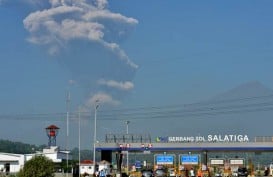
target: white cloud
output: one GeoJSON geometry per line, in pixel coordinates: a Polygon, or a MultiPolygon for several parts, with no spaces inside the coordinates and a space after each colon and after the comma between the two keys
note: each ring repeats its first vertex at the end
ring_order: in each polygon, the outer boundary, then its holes
{"type": "MultiPolygon", "coordinates": [[[[56,24],[60,23],[58,21],[53,18],[55,18],[60,15],[62,15],[72,13],[77,13],[81,12],[81,9],[77,7],[69,6],[60,6],[53,8],[44,10],[42,11],[37,11],[32,13],[25,18],[23,22],[26,29],[31,33],[36,32],[40,32],[45,25],[49,22],[55,22],[56,24]]],[[[53,31],[53,33],[55,29],[53,28],[49,28],[46,30],[53,31]]],[[[41,31],[44,33],[47,31],[41,31]]]]}
{"type": "Polygon", "coordinates": [[[82,17],[86,20],[89,20],[104,19],[117,21],[125,23],[132,25],[134,25],[138,23],[138,21],[137,20],[133,18],[129,18],[122,15],[118,13],[113,13],[107,10],[96,10],[94,14],[94,12],[88,12],[82,17]]]}
{"type": "MultiPolygon", "coordinates": [[[[45,46],[49,54],[54,56],[55,59],[59,59],[59,63],[67,68],[70,72],[73,79],[68,82],[69,85],[76,85],[82,87],[86,98],[83,102],[84,107],[89,108],[94,105],[95,101],[99,99],[101,104],[115,105],[119,105],[125,91],[132,90],[135,85],[131,82],[139,66],[133,62],[119,44],[119,41],[123,40],[138,23],[136,19],[124,16],[123,14],[113,12],[108,9],[108,0],[38,0],[36,2],[43,2],[43,6],[36,7],[40,10],[37,10],[31,13],[24,19],[23,23],[25,28],[29,33],[28,42],[37,45],[45,46]],[[101,77],[113,79],[111,80],[104,80],[98,81],[101,77]],[[91,92],[96,94],[89,97],[91,92]]],[[[35,4],[35,0],[19,0],[26,2],[35,4]]]]}
{"type": "MultiPolygon", "coordinates": [[[[29,14],[23,21],[25,29],[31,33],[28,41],[35,44],[48,45],[49,53],[54,54],[58,53],[65,45],[67,43],[74,40],[86,40],[97,44],[114,53],[120,60],[125,62],[126,64],[135,69],[138,67],[127,55],[124,50],[122,50],[118,44],[112,41],[107,41],[104,38],[104,33],[109,30],[105,28],[105,23],[110,22],[122,26],[130,26],[135,25],[139,22],[136,19],[127,17],[118,13],[113,13],[106,9],[108,3],[107,0],[97,0],[89,3],[85,0],[49,0],[49,4],[51,4],[51,8],[38,11],[29,14]]],[[[119,36],[119,33],[114,35],[119,36]]]]}
{"type": "Polygon", "coordinates": [[[136,69],[138,68],[138,65],[131,61],[124,51],[120,48],[118,44],[114,43],[109,43],[102,41],[101,41],[103,45],[104,46],[116,54],[117,54],[120,59],[126,62],[126,64],[127,64],[133,68],[136,69]]]}
{"type": "Polygon", "coordinates": [[[102,79],[98,81],[99,86],[100,85],[104,85],[108,87],[115,88],[121,90],[130,90],[134,88],[134,84],[132,82],[128,81],[124,82],[120,82],[112,80],[106,80],[102,79]]]}
{"type": "Polygon", "coordinates": [[[117,100],[114,100],[111,95],[107,94],[107,93],[100,92],[96,94],[89,98],[86,102],[84,107],[87,109],[91,109],[90,108],[95,106],[97,103],[98,101],[100,105],[104,105],[108,104],[109,105],[116,106],[120,104],[121,103],[117,100]]]}

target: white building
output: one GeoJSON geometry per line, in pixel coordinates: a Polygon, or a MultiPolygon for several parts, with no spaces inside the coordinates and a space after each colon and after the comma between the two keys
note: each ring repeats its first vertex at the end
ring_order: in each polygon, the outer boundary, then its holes
{"type": "Polygon", "coordinates": [[[94,174],[95,170],[94,166],[93,161],[89,160],[85,160],[81,161],[81,162],[79,166],[79,171],[81,175],[86,174],[94,174]]]}
{"type": "MultiPolygon", "coordinates": [[[[94,166],[93,161],[89,160],[85,160],[81,161],[81,162],[79,166],[79,170],[81,175],[86,174],[93,174],[95,173],[95,169],[94,166]]],[[[103,169],[106,174],[110,174],[111,172],[111,164],[109,162],[105,161],[102,161],[96,164],[97,165],[98,165],[97,173],[103,169]]]]}
{"type": "Polygon", "coordinates": [[[63,161],[61,160],[67,159],[67,154],[68,156],[69,161],[71,158],[70,154],[69,156],[70,151],[60,151],[58,146],[51,146],[51,147],[43,149],[43,151],[41,152],[37,152],[34,154],[25,154],[26,160],[26,161],[30,160],[33,156],[38,155],[43,155],[50,159],[55,163],[59,163],[63,161]]]}
{"type": "Polygon", "coordinates": [[[19,154],[5,153],[1,153],[0,151],[0,172],[11,173],[15,173],[19,172],[22,167],[23,169],[23,167],[25,163],[36,155],[41,155],[45,156],[50,159],[55,163],[59,163],[68,158],[69,159],[71,159],[70,152],[71,151],[60,151],[58,146],[51,146],[51,147],[43,149],[43,151],[41,152],[37,152],[34,154],[19,154]]]}
{"type": "Polygon", "coordinates": [[[20,169],[23,168],[25,161],[25,156],[21,154],[4,153],[0,153],[0,171],[6,173],[14,173],[19,172],[20,169]]]}

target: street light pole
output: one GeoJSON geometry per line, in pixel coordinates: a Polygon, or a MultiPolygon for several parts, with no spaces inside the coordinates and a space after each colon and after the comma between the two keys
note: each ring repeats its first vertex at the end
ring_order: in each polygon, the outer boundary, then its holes
{"type": "Polygon", "coordinates": [[[95,105],[94,120],[94,135],[93,142],[94,140],[93,145],[93,158],[94,170],[94,174],[96,171],[96,167],[95,169],[96,165],[96,146],[97,134],[96,136],[97,130],[96,131],[97,127],[97,110],[99,106],[99,100],[96,100],[95,105]]]}
{"type": "Polygon", "coordinates": [[[66,155],[66,169],[67,167],[66,173],[66,177],[68,177],[68,163],[69,153],[68,155],[69,151],[68,152],[69,144],[69,117],[70,101],[70,92],[67,93],[66,105],[67,109],[66,118],[66,127],[67,125],[66,129],[67,133],[66,131],[66,152],[67,150],[66,155]]]}
{"type": "Polygon", "coordinates": [[[78,136],[79,140],[78,142],[79,144],[78,143],[79,148],[79,155],[78,153],[79,156],[78,161],[79,159],[79,164],[78,169],[79,177],[81,176],[80,170],[80,166],[81,156],[80,158],[81,154],[81,109],[79,108],[78,116],[79,120],[78,118],[79,123],[78,121],[79,125],[78,124],[79,128],[78,126],[79,131],[78,129],[78,134],[79,138],[78,136]]]}
{"type": "MultiPolygon", "coordinates": [[[[127,165],[126,163],[127,167],[127,175],[129,175],[129,151],[127,148],[127,165]]],[[[129,125],[130,121],[127,120],[126,123],[126,131],[127,137],[128,139],[129,129],[129,125]]]]}

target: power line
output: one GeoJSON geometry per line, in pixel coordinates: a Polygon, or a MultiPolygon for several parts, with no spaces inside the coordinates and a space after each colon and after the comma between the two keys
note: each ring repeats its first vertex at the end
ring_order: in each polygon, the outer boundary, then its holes
{"type": "MultiPolygon", "coordinates": [[[[123,120],[125,116],[126,119],[131,118],[135,120],[150,119],[174,119],[190,117],[196,117],[212,115],[227,114],[234,114],[252,112],[269,111],[273,110],[273,95],[268,95],[264,96],[254,97],[250,97],[235,99],[230,99],[214,101],[201,102],[190,104],[182,104],[162,106],[140,107],[117,109],[99,111],[100,120],[123,120]]],[[[64,121],[67,113],[63,112],[55,112],[55,113],[21,114],[12,114],[0,115],[0,119],[15,120],[37,120],[64,121]]],[[[91,113],[89,112],[82,112],[82,119],[90,119],[91,113]]],[[[70,115],[72,121],[77,119],[77,112],[71,112],[70,115]]]]}

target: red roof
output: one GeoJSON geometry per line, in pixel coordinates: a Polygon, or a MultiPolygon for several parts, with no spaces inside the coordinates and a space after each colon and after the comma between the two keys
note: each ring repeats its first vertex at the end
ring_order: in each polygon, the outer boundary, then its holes
{"type": "Polygon", "coordinates": [[[60,129],[60,128],[54,125],[51,125],[46,128],[47,129],[60,129]]]}
{"type": "Polygon", "coordinates": [[[93,161],[91,160],[85,160],[81,161],[81,164],[93,164],[93,161]]]}

